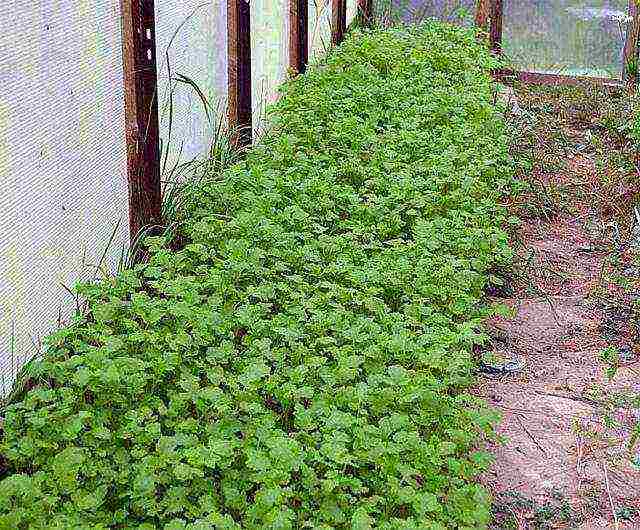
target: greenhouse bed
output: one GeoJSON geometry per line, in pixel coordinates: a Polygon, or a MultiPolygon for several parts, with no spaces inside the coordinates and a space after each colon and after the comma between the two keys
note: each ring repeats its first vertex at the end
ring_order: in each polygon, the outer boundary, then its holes
{"type": "Polygon", "coordinates": [[[171,251],[170,236],[149,239],[151,260],[108,281],[80,288],[90,312],[50,338],[45,359],[32,363],[5,414],[1,450],[7,469],[0,486],[0,527],[11,528],[479,528],[489,520],[489,496],[475,480],[490,458],[477,448],[482,435],[489,434],[496,415],[465,390],[473,381],[473,347],[484,340],[481,323],[491,312],[482,299],[493,268],[512,259],[503,225],[509,221],[499,201],[514,185],[503,121],[493,105],[494,86],[489,72],[499,66],[471,31],[431,22],[419,28],[354,32],[321,63],[285,85],[272,113],[272,130],[239,164],[188,189],[179,225],[185,248],[171,251]]]}

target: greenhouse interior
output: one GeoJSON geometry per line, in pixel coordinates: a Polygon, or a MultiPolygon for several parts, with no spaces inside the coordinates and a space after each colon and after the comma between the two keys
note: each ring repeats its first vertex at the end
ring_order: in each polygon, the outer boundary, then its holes
{"type": "Polygon", "coordinates": [[[53,529],[221,530],[226,529],[414,530],[477,529],[640,530],[640,97],[637,90],[640,17],[636,0],[43,0],[7,3],[0,17],[0,176],[5,188],[0,204],[0,530],[53,529]]]}

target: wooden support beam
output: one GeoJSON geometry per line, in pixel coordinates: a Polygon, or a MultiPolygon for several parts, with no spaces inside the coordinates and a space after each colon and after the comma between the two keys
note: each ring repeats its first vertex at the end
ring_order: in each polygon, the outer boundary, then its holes
{"type": "Polygon", "coordinates": [[[623,72],[623,78],[631,89],[635,89],[638,76],[638,49],[640,30],[640,16],[638,6],[635,0],[629,0],[629,10],[628,14],[630,18],[629,24],[627,30],[623,55],[624,59],[623,72]]]}
{"type": "Polygon", "coordinates": [[[332,0],[332,22],[331,26],[332,40],[332,45],[339,45],[344,39],[346,31],[346,0],[332,0]]]}
{"type": "Polygon", "coordinates": [[[158,111],[154,0],[121,0],[123,57],[124,71],[125,128],[128,168],[130,237],[132,242],[144,227],[162,225],[161,213],[162,209],[160,167],[159,126],[158,111]]]}
{"type": "Polygon", "coordinates": [[[491,0],[478,0],[475,19],[475,24],[478,29],[484,33],[488,35],[490,30],[489,26],[490,24],[493,1],[491,0]]]}
{"type": "Polygon", "coordinates": [[[309,34],[308,27],[309,23],[308,8],[308,0],[289,0],[289,64],[290,68],[296,73],[303,73],[308,63],[309,45],[309,34]]]}
{"type": "Polygon", "coordinates": [[[492,10],[489,37],[491,50],[496,54],[500,54],[502,47],[502,34],[503,12],[503,0],[492,0],[492,10]]]}
{"type": "Polygon", "coordinates": [[[248,146],[252,140],[252,94],[251,61],[250,14],[250,5],[249,0],[227,0],[228,40],[228,107],[230,131],[233,131],[234,140],[238,146],[248,146]]]}
{"type": "Polygon", "coordinates": [[[497,54],[501,53],[502,37],[503,0],[478,0],[475,19],[475,24],[481,33],[480,37],[483,41],[488,35],[489,41],[489,45],[492,51],[497,54]]]}
{"type": "Polygon", "coordinates": [[[372,0],[358,0],[358,8],[357,16],[360,23],[363,27],[373,27],[373,11],[372,0]]]}

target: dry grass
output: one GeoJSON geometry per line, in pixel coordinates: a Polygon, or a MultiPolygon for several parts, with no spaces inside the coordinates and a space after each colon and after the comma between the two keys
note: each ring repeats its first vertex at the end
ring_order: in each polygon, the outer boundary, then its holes
{"type": "Polygon", "coordinates": [[[640,350],[636,308],[640,304],[639,223],[636,207],[639,189],[635,147],[629,135],[634,101],[626,92],[587,86],[577,87],[514,87],[519,113],[510,115],[513,141],[512,150],[525,191],[507,206],[524,221],[512,236],[518,257],[511,271],[502,271],[507,283],[496,295],[514,309],[515,318],[494,320],[489,327],[501,349],[525,362],[522,374],[490,380],[477,390],[505,414],[498,432],[508,439],[504,445],[493,447],[498,462],[485,481],[494,491],[495,528],[640,528],[640,469],[632,464],[636,449],[631,447],[636,409],[640,409],[640,350]],[[612,379],[606,377],[602,352],[624,352],[624,364],[616,357],[619,370],[612,379]]]}

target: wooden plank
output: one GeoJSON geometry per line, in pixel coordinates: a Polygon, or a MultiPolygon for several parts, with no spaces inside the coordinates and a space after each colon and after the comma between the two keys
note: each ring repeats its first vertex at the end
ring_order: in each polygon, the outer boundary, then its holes
{"type": "Polygon", "coordinates": [[[251,61],[250,14],[250,5],[249,0],[227,0],[228,40],[228,110],[229,124],[234,140],[238,146],[246,146],[252,143],[252,94],[251,61]]]}
{"type": "Polygon", "coordinates": [[[502,36],[503,14],[503,0],[493,0],[492,5],[490,30],[489,33],[491,50],[496,54],[500,54],[502,47],[502,36]]]}
{"type": "Polygon", "coordinates": [[[516,80],[525,84],[555,86],[574,86],[588,84],[594,84],[600,86],[614,88],[619,88],[623,87],[623,83],[619,79],[597,77],[577,76],[519,71],[503,70],[496,73],[496,77],[501,80],[508,81],[516,80]]]}
{"type": "Polygon", "coordinates": [[[346,31],[346,0],[332,0],[332,22],[331,26],[332,34],[332,45],[339,45],[344,39],[346,31]]]}
{"type": "Polygon", "coordinates": [[[290,0],[289,5],[289,14],[290,20],[289,32],[290,68],[296,73],[303,73],[308,63],[309,38],[308,27],[309,22],[308,11],[308,0],[290,0]]]}
{"type": "Polygon", "coordinates": [[[358,8],[357,17],[361,25],[365,27],[373,27],[373,6],[372,4],[373,0],[358,0],[358,8]]]}
{"type": "Polygon", "coordinates": [[[629,13],[630,21],[627,30],[623,55],[624,59],[623,72],[623,78],[627,83],[630,88],[634,89],[637,82],[638,72],[638,46],[640,31],[640,18],[638,6],[635,0],[629,0],[629,13]]]}
{"type": "Polygon", "coordinates": [[[133,241],[144,227],[162,225],[161,213],[162,209],[160,167],[159,127],[158,112],[154,0],[121,0],[125,101],[125,129],[128,167],[130,236],[133,241]]]}

